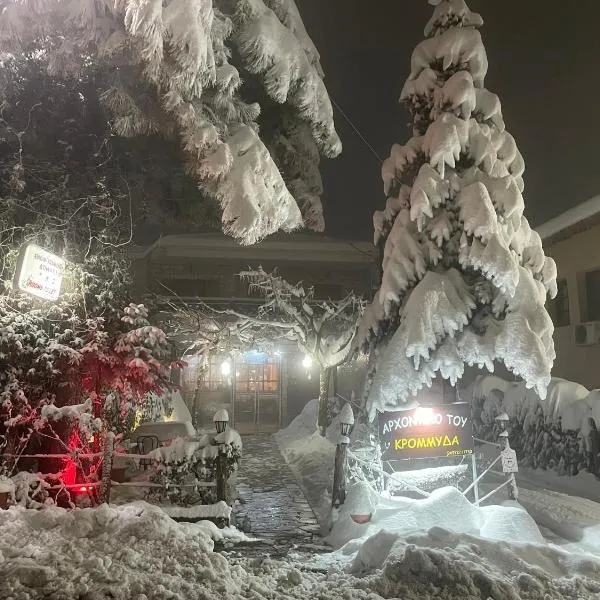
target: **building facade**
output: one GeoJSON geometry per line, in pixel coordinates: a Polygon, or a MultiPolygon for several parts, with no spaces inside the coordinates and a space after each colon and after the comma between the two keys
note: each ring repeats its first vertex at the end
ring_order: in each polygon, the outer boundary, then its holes
{"type": "MultiPolygon", "coordinates": [[[[234,308],[242,312],[261,302],[260,297],[248,294],[248,284],[239,277],[239,272],[261,266],[267,271],[277,270],[282,277],[293,283],[301,281],[313,287],[315,300],[342,299],[351,290],[369,300],[377,277],[375,250],[370,243],[333,239],[313,234],[274,236],[254,246],[241,246],[221,233],[165,236],[147,249],[138,249],[134,257],[134,282],[138,297],[148,293],[178,296],[181,300],[193,302],[197,297],[214,306],[234,308]]],[[[287,425],[302,409],[307,401],[318,396],[318,372],[315,365],[310,365],[294,344],[283,341],[265,348],[252,348],[247,351],[228,355],[184,356],[188,365],[181,374],[182,394],[198,427],[210,426],[212,417],[216,410],[226,408],[234,426],[243,433],[273,431],[287,425]]],[[[337,392],[347,397],[353,391],[360,393],[362,385],[362,369],[345,367],[338,378],[337,392]]]]}
{"type": "Polygon", "coordinates": [[[556,261],[558,274],[558,296],[547,304],[555,326],[554,340],[557,355],[552,375],[579,383],[590,389],[600,388],[600,195],[581,204],[540,226],[537,230],[543,242],[545,253],[556,261]]]}

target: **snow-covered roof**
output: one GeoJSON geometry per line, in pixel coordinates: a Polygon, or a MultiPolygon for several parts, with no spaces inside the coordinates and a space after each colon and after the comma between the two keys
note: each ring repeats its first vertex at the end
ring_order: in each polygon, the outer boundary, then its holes
{"type": "Polygon", "coordinates": [[[600,216],[600,194],[586,201],[547,221],[536,229],[542,240],[546,240],[553,238],[559,234],[566,234],[568,230],[577,225],[581,225],[585,222],[593,218],[600,216]]]}
{"type": "Polygon", "coordinates": [[[272,236],[252,246],[242,246],[231,237],[218,233],[204,233],[202,234],[189,234],[169,235],[162,237],[142,252],[135,252],[135,258],[147,257],[159,249],[166,250],[170,256],[186,256],[197,255],[207,259],[212,257],[251,260],[266,260],[275,258],[280,261],[297,260],[316,262],[360,263],[373,264],[376,258],[376,250],[370,242],[345,240],[324,236],[320,234],[304,233],[272,236]]]}

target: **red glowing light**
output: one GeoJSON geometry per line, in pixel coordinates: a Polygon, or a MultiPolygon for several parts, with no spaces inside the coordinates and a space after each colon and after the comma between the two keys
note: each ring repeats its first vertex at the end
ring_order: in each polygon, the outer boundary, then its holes
{"type": "Polygon", "coordinates": [[[85,493],[88,492],[89,488],[86,486],[82,486],[78,488],[77,487],[76,491],[81,493],[85,493]]]}

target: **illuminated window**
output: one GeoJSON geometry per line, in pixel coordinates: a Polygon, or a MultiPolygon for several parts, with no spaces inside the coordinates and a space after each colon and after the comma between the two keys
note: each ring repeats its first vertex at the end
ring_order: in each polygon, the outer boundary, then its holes
{"type": "Polygon", "coordinates": [[[279,369],[277,363],[254,364],[250,364],[240,361],[236,365],[236,391],[241,392],[277,393],[279,389],[279,369]]]}

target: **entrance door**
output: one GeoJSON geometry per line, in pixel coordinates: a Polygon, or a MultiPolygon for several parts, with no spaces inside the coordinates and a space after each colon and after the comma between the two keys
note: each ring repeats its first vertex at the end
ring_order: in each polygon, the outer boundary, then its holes
{"type": "Polygon", "coordinates": [[[234,416],[235,428],[242,433],[252,433],[277,431],[281,424],[281,386],[280,375],[281,371],[279,358],[260,353],[254,352],[245,354],[236,360],[235,368],[234,407],[234,416]]]}

